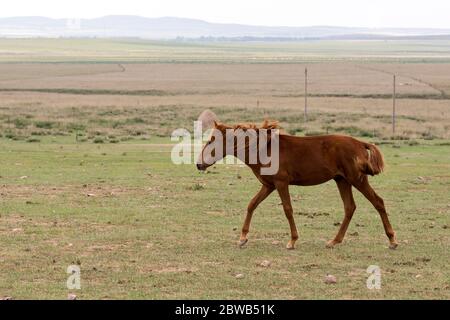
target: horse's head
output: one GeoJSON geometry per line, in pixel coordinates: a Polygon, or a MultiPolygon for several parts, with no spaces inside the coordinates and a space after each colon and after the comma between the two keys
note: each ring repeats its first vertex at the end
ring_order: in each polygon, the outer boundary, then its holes
{"type": "Polygon", "coordinates": [[[203,147],[196,162],[197,169],[203,171],[215,163],[223,158],[226,154],[226,132],[227,126],[220,124],[214,119],[210,138],[203,147]]]}
{"type": "Polygon", "coordinates": [[[196,162],[197,168],[203,171],[228,155],[236,157],[243,162],[247,164],[262,164],[266,165],[271,160],[264,159],[272,154],[272,146],[268,148],[270,144],[273,129],[277,135],[279,129],[278,122],[266,120],[259,126],[255,124],[239,124],[232,126],[228,126],[218,122],[216,115],[212,112],[206,109],[200,116],[198,121],[202,124],[202,129],[212,129],[210,137],[207,142],[203,147],[196,162]]]}

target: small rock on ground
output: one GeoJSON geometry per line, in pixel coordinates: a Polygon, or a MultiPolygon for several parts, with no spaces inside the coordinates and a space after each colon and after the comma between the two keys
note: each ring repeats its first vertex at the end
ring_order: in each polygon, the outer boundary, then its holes
{"type": "Polygon", "coordinates": [[[335,284],[337,281],[336,277],[332,275],[327,275],[324,280],[325,283],[328,284],[335,284]]]}
{"type": "Polygon", "coordinates": [[[272,263],[268,260],[263,260],[260,264],[261,267],[269,267],[271,264],[272,263]]]}
{"type": "Polygon", "coordinates": [[[76,300],[77,298],[78,297],[74,294],[68,294],[68,298],[66,299],[71,300],[76,300]]]}

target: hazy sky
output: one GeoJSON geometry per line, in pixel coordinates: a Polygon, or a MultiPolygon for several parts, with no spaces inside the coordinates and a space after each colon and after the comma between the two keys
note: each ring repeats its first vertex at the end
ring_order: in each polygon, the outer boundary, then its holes
{"type": "Polygon", "coordinates": [[[450,0],[373,0],[369,1],[357,0],[310,0],[306,1],[294,0],[164,0],[157,1],[151,0],[66,0],[13,0],[3,2],[0,12],[1,17],[37,15],[58,18],[92,18],[106,15],[119,14],[139,15],[149,17],[173,16],[178,17],[196,18],[213,22],[223,22],[262,25],[279,25],[292,26],[325,25],[374,27],[419,27],[450,28],[450,0]]]}

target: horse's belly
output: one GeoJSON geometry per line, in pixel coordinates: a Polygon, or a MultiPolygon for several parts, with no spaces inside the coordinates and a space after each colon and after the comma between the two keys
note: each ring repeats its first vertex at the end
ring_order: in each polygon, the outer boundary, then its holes
{"type": "Polygon", "coordinates": [[[311,172],[307,174],[298,174],[294,176],[290,183],[290,184],[295,185],[308,186],[321,184],[326,182],[334,178],[336,174],[326,171],[323,171],[319,172],[311,172]]]}

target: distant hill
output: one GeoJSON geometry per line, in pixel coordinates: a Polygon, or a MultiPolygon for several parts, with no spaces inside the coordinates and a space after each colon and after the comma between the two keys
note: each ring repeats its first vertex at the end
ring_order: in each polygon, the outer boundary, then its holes
{"type": "Polygon", "coordinates": [[[174,17],[148,18],[137,16],[119,16],[108,16],[92,19],[81,19],[77,20],[65,19],[54,19],[42,17],[20,17],[0,18],[0,37],[132,37],[154,39],[173,39],[178,38],[199,39],[235,39],[245,41],[264,39],[278,40],[299,39],[389,39],[393,38],[406,39],[411,38],[428,39],[450,39],[450,29],[385,28],[374,29],[366,28],[324,26],[295,27],[271,26],[258,26],[235,24],[212,23],[200,20],[174,17]]]}

